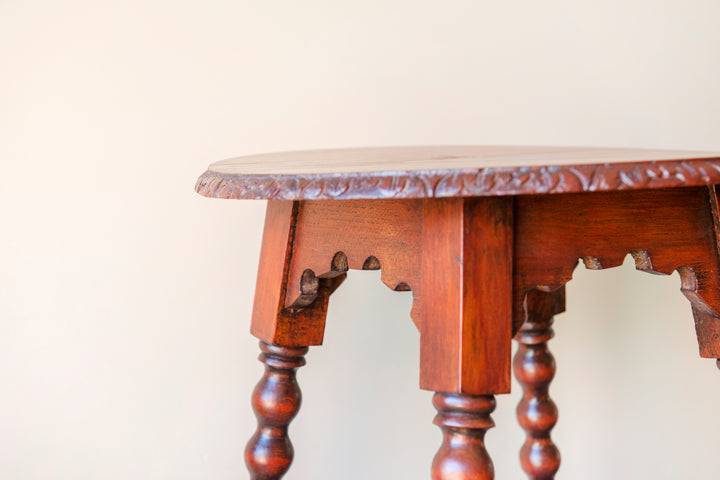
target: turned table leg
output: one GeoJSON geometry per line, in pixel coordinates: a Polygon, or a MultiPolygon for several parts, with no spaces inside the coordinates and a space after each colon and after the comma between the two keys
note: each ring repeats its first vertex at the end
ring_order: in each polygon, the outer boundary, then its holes
{"type": "Polygon", "coordinates": [[[548,340],[554,336],[551,326],[553,321],[553,311],[541,306],[542,299],[536,298],[537,302],[532,302],[533,298],[528,297],[528,318],[515,336],[519,346],[513,361],[513,370],[523,390],[523,396],[516,410],[518,421],[526,433],[526,440],[520,452],[520,460],[523,469],[531,480],[548,480],[553,479],[560,466],[560,453],[549,435],[558,418],[557,407],[549,395],[549,386],[555,374],[555,360],[547,345],[548,340]]]}
{"type": "Polygon", "coordinates": [[[415,292],[412,316],[420,332],[421,371],[420,387],[436,393],[433,402],[438,412],[434,422],[442,429],[443,441],[431,467],[433,480],[493,480],[495,469],[484,444],[484,433],[494,425],[490,415],[495,407],[495,394],[509,393],[511,378],[512,308],[513,294],[513,198],[443,198],[413,202],[391,201],[371,204],[364,202],[298,202],[272,201],[268,205],[251,331],[260,340],[267,372],[254,392],[253,403],[258,420],[258,430],[246,449],[246,460],[253,480],[279,480],[287,471],[293,456],[286,429],[300,406],[300,393],[294,376],[308,348],[287,348],[274,345],[310,346],[322,344],[329,295],[339,285],[348,269],[383,268],[383,282],[397,290],[409,288],[415,292]]]}
{"type": "Polygon", "coordinates": [[[490,456],[485,448],[484,437],[487,430],[493,427],[494,423],[490,415],[494,411],[496,404],[494,395],[469,395],[437,392],[433,398],[433,405],[438,411],[433,423],[441,428],[443,435],[443,442],[433,461],[432,468],[432,480],[490,480],[494,478],[494,467],[490,456]]]}
{"type": "Polygon", "coordinates": [[[262,351],[258,359],[265,364],[265,373],[255,388],[252,397],[252,406],[258,421],[257,429],[247,446],[245,452],[245,460],[252,480],[278,480],[286,473],[292,462],[294,451],[288,435],[288,426],[299,410],[301,402],[301,392],[296,379],[296,369],[305,364],[304,355],[309,351],[307,347],[293,348],[276,346],[260,341],[260,347],[262,351]]]}

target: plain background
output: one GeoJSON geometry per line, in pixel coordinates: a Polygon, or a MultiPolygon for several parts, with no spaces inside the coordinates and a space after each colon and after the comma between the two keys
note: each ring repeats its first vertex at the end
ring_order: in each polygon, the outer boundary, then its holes
{"type": "MultiPolygon", "coordinates": [[[[0,478],[11,480],[90,479],[190,480],[246,478],[241,451],[255,428],[248,397],[262,370],[248,330],[265,203],[209,200],[193,193],[195,179],[211,161],[242,154],[310,148],[405,144],[517,144],[615,146],[720,150],[720,4],[717,0],[493,1],[257,1],[64,1],[0,0],[0,478]]],[[[551,392],[561,411],[554,437],[564,456],[559,479],[656,478],[718,478],[720,377],[713,361],[698,358],[690,307],[679,291],[679,278],[639,274],[628,261],[622,268],[593,273],[580,268],[568,288],[568,312],[556,318],[556,339],[551,343],[560,367],[551,392]]],[[[430,461],[440,442],[429,393],[417,390],[418,336],[409,318],[411,293],[393,293],[380,284],[378,272],[353,272],[331,301],[325,346],[313,348],[299,376],[305,403],[291,429],[297,459],[286,479],[428,479],[430,461]]],[[[501,397],[488,440],[499,480],[523,478],[515,457],[524,437],[513,418],[518,391],[501,397]]]]}

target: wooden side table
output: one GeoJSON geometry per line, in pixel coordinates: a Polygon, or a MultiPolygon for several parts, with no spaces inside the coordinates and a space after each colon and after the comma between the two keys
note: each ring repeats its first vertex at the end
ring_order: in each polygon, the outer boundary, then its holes
{"type": "Polygon", "coordinates": [[[420,388],[436,392],[432,401],[438,412],[433,422],[443,431],[443,442],[432,463],[433,480],[493,479],[493,464],[484,446],[484,435],[493,425],[494,395],[509,392],[512,368],[524,391],[516,415],[527,436],[519,457],[530,479],[552,479],[560,466],[560,453],[549,436],[559,414],[547,391],[556,367],[548,347],[553,316],[564,310],[564,288],[580,258],[590,270],[618,266],[630,252],[639,270],[665,274],[678,270],[682,281],[681,290],[691,302],[701,357],[720,358],[720,278],[718,193],[713,185],[720,183],[720,153],[645,150],[494,146],[377,148],[297,152],[250,156],[215,163],[197,180],[196,191],[207,197],[268,200],[251,331],[259,340],[266,372],[253,393],[252,403],[259,425],[244,454],[252,479],[280,479],[289,467],[294,453],[286,430],[300,407],[301,396],[295,375],[309,346],[322,344],[328,300],[350,269],[382,269],[382,281],[392,289],[413,291],[412,319],[421,333],[420,388]],[[519,343],[517,354],[511,362],[511,339],[519,343]]]}

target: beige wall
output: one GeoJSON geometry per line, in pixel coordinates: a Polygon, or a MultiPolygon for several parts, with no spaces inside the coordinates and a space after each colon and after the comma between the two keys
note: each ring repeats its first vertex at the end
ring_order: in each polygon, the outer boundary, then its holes
{"type": "MultiPolygon", "coordinates": [[[[262,370],[248,329],[264,207],[262,202],[211,201],[193,194],[194,181],[209,162],[238,154],[305,148],[403,144],[553,144],[720,149],[720,3],[715,0],[661,1],[380,1],[349,2],[133,1],[127,2],[0,0],[0,478],[12,480],[236,479],[245,477],[241,451],[255,424],[247,399],[262,370]]],[[[554,346],[560,369],[552,391],[562,414],[554,435],[563,453],[562,479],[648,478],[717,478],[720,376],[712,361],[698,359],[689,305],[679,292],[679,278],[639,274],[627,263],[623,268],[600,272],[578,271],[569,288],[568,313],[558,318],[554,346]]],[[[291,430],[298,457],[287,479],[428,479],[430,460],[440,441],[428,392],[417,391],[418,337],[409,319],[410,294],[389,292],[374,272],[353,273],[331,303],[325,347],[314,348],[300,376],[306,403],[291,430]]],[[[523,436],[513,419],[518,392],[501,397],[488,443],[501,480],[522,478],[515,458],[523,436]]]]}

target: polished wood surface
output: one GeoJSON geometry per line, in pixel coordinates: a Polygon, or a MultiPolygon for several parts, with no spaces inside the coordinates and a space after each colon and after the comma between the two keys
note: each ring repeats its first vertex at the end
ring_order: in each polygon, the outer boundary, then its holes
{"type": "Polygon", "coordinates": [[[205,196],[221,198],[272,199],[288,200],[410,198],[505,195],[654,188],[720,183],[720,153],[716,152],[570,147],[480,146],[428,146],[424,147],[390,147],[289,152],[240,157],[215,163],[197,181],[196,190],[205,196]]]}
{"type": "Polygon", "coordinates": [[[456,170],[494,168],[502,167],[509,168],[541,166],[559,166],[677,160],[700,158],[720,158],[720,152],[700,152],[676,150],[529,146],[414,146],[410,147],[385,147],[285,152],[244,156],[216,162],[208,168],[212,172],[229,175],[276,175],[289,176],[315,174],[338,174],[433,170],[456,170]]]}
{"type": "Polygon", "coordinates": [[[712,190],[705,187],[598,193],[517,197],[515,201],[514,296],[515,325],[519,327],[525,319],[524,296],[535,287],[551,292],[571,280],[573,271],[581,258],[586,268],[595,270],[620,266],[628,254],[633,255],[638,271],[668,275],[677,270],[681,281],[680,289],[691,303],[701,357],[720,358],[720,288],[718,241],[711,206],[712,190]]]}
{"type": "Polygon", "coordinates": [[[510,198],[455,198],[425,201],[422,246],[422,284],[423,299],[420,315],[421,388],[425,390],[477,394],[506,393],[510,392],[512,321],[512,258],[513,204],[510,198]],[[492,348],[476,348],[480,344],[492,345],[492,348]]]}
{"type": "MultiPolygon", "coordinates": [[[[704,187],[607,193],[517,197],[514,201],[513,282],[513,334],[526,319],[525,295],[536,287],[553,291],[569,281],[579,258],[591,269],[609,268],[621,265],[626,255],[633,254],[640,270],[666,274],[678,271],[682,279],[681,290],[693,304],[702,357],[720,358],[720,325],[716,312],[720,311],[720,277],[711,273],[718,263],[716,226],[718,217],[710,207],[716,193],[704,187]]],[[[294,211],[291,202],[269,202],[268,213],[253,318],[253,334],[269,342],[279,342],[286,345],[316,345],[322,342],[328,296],[342,282],[346,269],[381,268],[383,281],[393,289],[413,291],[414,302],[411,316],[420,330],[424,328],[421,318],[422,306],[429,298],[447,299],[432,292],[424,294],[421,273],[423,236],[427,236],[428,254],[435,229],[425,227],[424,200],[297,202],[294,211]]],[[[441,258],[433,256],[426,268],[430,271],[441,258]]],[[[428,277],[428,282],[436,281],[437,276],[428,277]]]]}
{"type": "MultiPolygon", "coordinates": [[[[329,299],[351,269],[381,269],[383,282],[393,290],[413,292],[412,320],[420,332],[420,388],[436,392],[433,402],[438,412],[435,421],[444,436],[432,466],[433,480],[493,479],[493,465],[483,439],[493,424],[494,395],[509,392],[511,366],[524,392],[516,414],[527,438],[520,452],[521,465],[531,480],[553,479],[560,466],[560,453],[549,435],[558,418],[558,409],[548,393],[556,365],[548,345],[554,316],[564,310],[564,289],[580,259],[587,269],[618,267],[629,253],[640,271],[664,274],[679,273],[682,293],[690,300],[701,357],[720,358],[720,209],[715,181],[720,183],[719,158],[684,152],[498,147],[371,149],[261,157],[283,173],[232,173],[237,162],[226,162],[199,179],[198,192],[222,198],[269,198],[251,329],[260,340],[266,371],[252,398],[259,425],[245,452],[252,479],[278,480],[287,470],[294,454],[286,430],[300,407],[300,391],[294,376],[309,346],[322,344],[329,299]],[[330,170],[298,163],[300,158],[330,159],[347,159],[330,170]],[[382,172],[373,169],[392,157],[405,169],[382,172]],[[513,362],[510,357],[512,337],[520,344],[513,362]]],[[[271,172],[255,157],[253,169],[271,172]]]]}
{"type": "Polygon", "coordinates": [[[320,345],[323,339],[329,295],[341,284],[348,269],[382,269],[382,282],[394,290],[413,290],[414,302],[412,318],[418,325],[421,300],[420,249],[423,226],[423,201],[386,200],[370,202],[343,201],[329,202],[295,202],[273,201],[268,204],[251,327],[253,335],[268,342],[288,346],[303,346],[320,345]]]}
{"type": "Polygon", "coordinates": [[[495,425],[491,415],[496,406],[495,398],[491,395],[477,396],[437,392],[433,397],[433,404],[438,412],[433,423],[441,428],[443,435],[442,444],[434,458],[431,469],[431,480],[494,480],[494,466],[492,460],[485,447],[484,439],[486,431],[495,425]]]}
{"type": "Polygon", "coordinates": [[[526,440],[520,452],[520,464],[530,480],[552,480],[560,467],[560,452],[549,436],[558,419],[558,409],[549,394],[549,387],[556,370],[555,360],[548,347],[548,342],[554,335],[552,328],[553,316],[564,311],[565,301],[564,287],[553,292],[531,291],[526,298],[528,318],[515,336],[518,346],[513,362],[514,373],[523,390],[523,396],[516,410],[518,421],[526,433],[526,440]]]}
{"type": "Polygon", "coordinates": [[[251,480],[280,480],[289,468],[294,454],[293,447],[288,435],[288,426],[299,410],[301,402],[301,392],[296,380],[296,370],[305,364],[304,356],[309,348],[291,348],[275,346],[260,341],[261,354],[259,358],[265,365],[265,374],[255,388],[252,397],[252,404],[258,423],[256,432],[247,445],[245,452],[245,460],[250,473],[251,480]]]}

